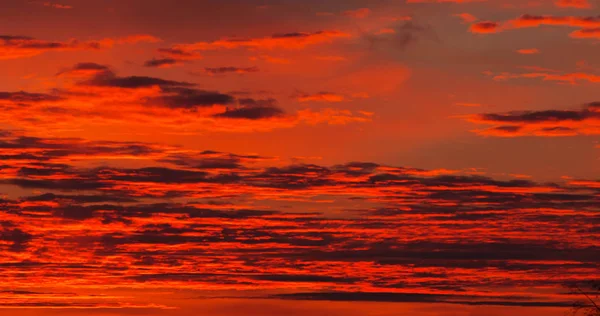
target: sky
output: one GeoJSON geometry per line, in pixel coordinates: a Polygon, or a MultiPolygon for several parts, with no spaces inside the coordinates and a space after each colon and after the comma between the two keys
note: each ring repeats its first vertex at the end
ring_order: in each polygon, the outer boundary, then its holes
{"type": "Polygon", "coordinates": [[[0,2],[0,308],[2,315],[150,315],[154,316],[195,315],[230,316],[255,315],[443,315],[564,315],[577,299],[567,288],[595,277],[600,271],[600,25],[599,0],[178,0],[4,0],[0,2]]]}

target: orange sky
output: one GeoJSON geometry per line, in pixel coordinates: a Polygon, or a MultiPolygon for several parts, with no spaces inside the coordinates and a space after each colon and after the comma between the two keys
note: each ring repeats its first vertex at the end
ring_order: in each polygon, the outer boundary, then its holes
{"type": "Polygon", "coordinates": [[[75,0],[53,1],[3,0],[0,4],[0,312],[7,315],[219,315],[563,315],[575,299],[564,286],[586,280],[599,273],[600,175],[600,61],[600,0],[399,0],[257,1],[75,0]]]}

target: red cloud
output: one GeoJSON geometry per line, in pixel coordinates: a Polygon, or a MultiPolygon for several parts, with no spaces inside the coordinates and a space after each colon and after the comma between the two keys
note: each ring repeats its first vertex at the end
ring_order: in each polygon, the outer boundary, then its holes
{"type": "Polygon", "coordinates": [[[570,7],[584,9],[591,8],[591,6],[588,0],[556,0],[555,5],[558,7],[570,7]]]}
{"type": "Polygon", "coordinates": [[[347,33],[339,31],[318,31],[320,32],[306,33],[302,32],[292,33],[276,34],[270,37],[255,38],[247,39],[222,39],[210,42],[198,42],[190,44],[182,44],[174,47],[187,51],[200,51],[207,50],[230,49],[244,48],[249,49],[264,49],[268,50],[280,48],[287,49],[300,49],[310,45],[328,43],[336,39],[350,37],[351,35],[347,33]]]}
{"type": "Polygon", "coordinates": [[[491,21],[481,21],[483,22],[478,22],[471,25],[469,30],[473,33],[481,33],[483,34],[500,32],[501,30],[499,23],[491,21]]]}
{"type": "Polygon", "coordinates": [[[517,53],[527,55],[535,54],[539,54],[540,53],[539,49],[535,48],[530,48],[526,49],[521,49],[517,50],[517,53]]]}
{"type": "Polygon", "coordinates": [[[301,95],[297,97],[297,100],[301,102],[319,101],[330,102],[339,102],[344,101],[345,97],[342,95],[333,93],[325,92],[318,92],[320,93],[313,94],[309,94],[301,95]]]}
{"type": "Polygon", "coordinates": [[[462,13],[458,14],[454,14],[454,16],[456,16],[460,18],[463,22],[464,23],[471,23],[477,21],[477,19],[474,15],[467,13],[462,13]]]}
{"type": "Polygon", "coordinates": [[[571,37],[576,38],[595,38],[600,39],[600,27],[596,27],[598,28],[587,28],[575,31],[570,34],[571,37]]]}

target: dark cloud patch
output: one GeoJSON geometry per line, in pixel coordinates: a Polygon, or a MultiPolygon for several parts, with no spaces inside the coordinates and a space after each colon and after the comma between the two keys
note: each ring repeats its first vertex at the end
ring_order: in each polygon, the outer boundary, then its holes
{"type": "Polygon", "coordinates": [[[13,103],[25,104],[30,103],[53,102],[59,101],[63,99],[59,96],[55,95],[39,93],[31,93],[23,91],[19,91],[15,92],[0,92],[0,102],[5,101],[9,101],[13,103]]]}
{"type": "Polygon", "coordinates": [[[28,244],[33,238],[33,236],[17,227],[13,223],[7,222],[0,222],[1,226],[0,233],[0,241],[5,241],[11,243],[13,243],[7,248],[11,251],[16,252],[22,252],[26,250],[28,244]]]}
{"type": "Polygon", "coordinates": [[[521,130],[523,126],[505,125],[503,126],[499,126],[492,128],[492,130],[500,132],[509,133],[515,133],[521,130]]]}
{"type": "Polygon", "coordinates": [[[175,65],[179,63],[180,63],[180,61],[176,59],[172,58],[161,58],[157,59],[156,58],[149,60],[144,63],[144,66],[149,67],[165,67],[175,65]]]}
{"type": "MultiPolygon", "coordinates": [[[[98,75],[111,76],[115,76],[112,70],[108,66],[96,63],[90,62],[81,62],[83,63],[78,63],[71,67],[66,69],[64,69],[57,73],[56,76],[89,76],[98,75]]],[[[58,91],[65,95],[67,95],[71,92],[67,91],[58,91]]]]}
{"type": "Polygon", "coordinates": [[[226,112],[220,113],[214,116],[218,117],[236,119],[244,119],[253,120],[266,119],[274,117],[279,117],[284,115],[284,111],[277,106],[276,100],[272,99],[259,100],[251,99],[240,99],[238,102],[239,106],[235,108],[227,108],[226,112]]]}
{"type": "Polygon", "coordinates": [[[228,118],[237,119],[244,119],[255,120],[264,119],[268,118],[281,116],[284,112],[279,108],[267,107],[243,107],[241,108],[229,109],[225,112],[216,115],[216,117],[228,118]]]}
{"type": "Polygon", "coordinates": [[[465,295],[424,294],[420,293],[404,293],[382,292],[313,292],[311,293],[296,293],[278,294],[271,297],[276,298],[294,300],[311,300],[334,301],[352,301],[375,302],[406,302],[429,303],[466,304],[467,305],[492,305],[503,306],[542,307],[568,307],[572,306],[572,302],[534,301],[523,296],[519,301],[519,297],[511,297],[503,298],[479,296],[465,295]],[[512,300],[506,300],[507,298],[512,300]]]}
{"type": "Polygon", "coordinates": [[[0,149],[25,150],[31,151],[33,153],[21,153],[13,154],[16,159],[18,155],[23,159],[45,160],[76,155],[92,156],[99,155],[122,155],[143,156],[158,152],[158,149],[147,144],[134,142],[87,141],[80,139],[66,139],[44,138],[33,137],[18,135],[7,134],[3,136],[0,134],[0,149]]]}
{"type": "Polygon", "coordinates": [[[333,171],[340,172],[352,176],[358,176],[371,174],[375,172],[380,165],[374,163],[362,162],[352,162],[342,165],[337,165],[331,168],[333,171]]]}
{"type": "Polygon", "coordinates": [[[24,49],[32,49],[47,50],[63,48],[67,47],[72,46],[72,44],[60,42],[56,42],[37,40],[31,37],[23,36],[0,35],[1,45],[24,49]]]}
{"type": "Polygon", "coordinates": [[[223,157],[201,158],[195,158],[179,154],[175,154],[177,155],[172,155],[162,161],[171,163],[182,166],[186,166],[195,168],[200,169],[237,169],[244,168],[242,164],[241,165],[241,160],[234,157],[223,157]]]}
{"type": "Polygon", "coordinates": [[[510,123],[533,123],[555,121],[563,121],[567,120],[574,121],[579,121],[593,117],[600,117],[600,113],[596,113],[589,111],[570,111],[549,110],[545,111],[521,112],[513,112],[505,114],[482,114],[481,118],[485,120],[510,123]]]}
{"type": "Polygon", "coordinates": [[[321,34],[322,32],[309,33],[301,32],[294,32],[290,33],[284,33],[274,34],[273,33],[272,38],[290,38],[307,37],[317,34],[321,34]]]}
{"type": "Polygon", "coordinates": [[[70,69],[71,71],[90,70],[102,72],[107,72],[111,70],[108,66],[91,62],[85,62],[83,63],[79,63],[75,65],[70,69]]]}
{"type": "Polygon", "coordinates": [[[257,72],[260,70],[256,67],[233,67],[229,66],[231,67],[224,67],[208,68],[204,68],[205,72],[212,75],[223,74],[232,73],[236,73],[240,74],[257,72]]]}
{"type": "MultiPolygon", "coordinates": [[[[1,164],[2,183],[41,190],[19,198],[8,196],[0,198],[0,217],[12,221],[0,223],[0,247],[21,262],[0,262],[0,272],[11,278],[25,270],[51,274],[58,281],[74,277],[83,282],[109,283],[117,286],[139,282],[150,287],[179,282],[184,286],[219,285],[284,288],[301,286],[312,293],[353,288],[369,288],[379,293],[441,291],[451,296],[425,297],[397,297],[380,294],[315,299],[348,300],[450,302],[460,304],[495,304],[509,306],[554,306],[562,303],[550,295],[547,300],[513,297],[471,297],[466,294],[502,287],[521,289],[554,286],[565,281],[576,281],[597,270],[600,260],[596,237],[600,219],[597,213],[600,200],[596,182],[568,180],[558,183],[541,183],[528,180],[502,180],[459,173],[441,175],[435,170],[396,167],[364,162],[353,162],[331,166],[312,164],[282,165],[281,160],[265,166],[266,157],[194,150],[130,142],[103,142],[72,139],[29,137],[12,132],[0,131],[0,156],[12,156],[10,163],[1,164]],[[110,165],[84,168],[77,159],[83,155],[145,158],[143,166],[129,167],[110,165]]],[[[275,101],[250,99],[233,100],[240,107],[276,106],[275,101]]]]}
{"type": "Polygon", "coordinates": [[[137,202],[137,200],[130,197],[125,197],[110,195],[65,195],[50,193],[46,193],[40,195],[25,197],[24,200],[27,201],[43,202],[54,201],[68,201],[72,203],[104,203],[111,202],[124,203],[128,203],[137,202]]]}
{"type": "Polygon", "coordinates": [[[26,41],[33,40],[33,38],[32,37],[22,36],[4,35],[0,35],[0,40],[7,41],[26,41]]]}
{"type": "Polygon", "coordinates": [[[174,48],[161,48],[157,50],[159,51],[158,52],[164,55],[182,58],[188,58],[197,56],[194,52],[190,52],[182,49],[174,48]]]}
{"type": "Polygon", "coordinates": [[[554,110],[532,111],[516,111],[504,113],[486,113],[468,116],[467,120],[479,124],[496,125],[483,130],[477,130],[476,132],[484,135],[501,136],[545,136],[549,137],[558,136],[591,135],[598,134],[600,115],[600,107],[598,102],[593,102],[584,105],[583,109],[577,110],[554,110]]]}
{"type": "Polygon", "coordinates": [[[214,91],[207,91],[198,89],[166,87],[167,88],[163,88],[163,95],[159,97],[149,99],[147,102],[152,105],[160,105],[177,109],[194,109],[200,107],[208,107],[216,105],[225,105],[233,103],[235,99],[230,95],[221,93],[214,91]]]}
{"type": "Polygon", "coordinates": [[[59,179],[61,180],[50,179],[16,178],[18,179],[3,180],[0,183],[10,184],[25,188],[32,188],[52,190],[77,191],[80,190],[96,190],[107,187],[107,184],[102,183],[93,179],[59,179]]]}
{"type": "Polygon", "coordinates": [[[80,41],[76,40],[62,41],[55,41],[41,40],[26,36],[4,35],[0,35],[0,51],[2,51],[1,59],[10,59],[25,58],[38,55],[50,51],[86,50],[95,50],[103,48],[103,43],[96,41],[80,41]]]}
{"type": "Polygon", "coordinates": [[[94,63],[80,63],[69,69],[58,74],[83,72],[91,75],[91,79],[84,80],[78,83],[81,85],[104,87],[122,88],[129,89],[145,88],[155,86],[163,87],[167,88],[172,87],[191,87],[195,85],[187,82],[168,80],[154,77],[142,76],[126,76],[122,77],[117,75],[107,66],[94,63]]]}
{"type": "Polygon", "coordinates": [[[143,88],[155,86],[168,87],[192,87],[194,84],[186,82],[167,80],[159,78],[143,76],[134,76],[120,77],[109,72],[105,72],[99,74],[90,80],[81,83],[85,85],[104,87],[124,88],[129,89],[143,88]]]}
{"type": "Polygon", "coordinates": [[[173,154],[168,155],[166,158],[159,160],[162,162],[166,162],[181,166],[190,167],[200,169],[248,169],[246,165],[260,161],[273,159],[270,157],[266,157],[258,155],[241,155],[207,150],[193,155],[181,153],[173,154]]]}
{"type": "Polygon", "coordinates": [[[258,280],[278,282],[297,282],[304,283],[302,282],[313,283],[320,283],[324,282],[331,283],[353,283],[360,280],[358,278],[336,277],[329,276],[325,275],[306,275],[284,274],[266,274],[262,275],[251,276],[252,279],[258,280]]]}

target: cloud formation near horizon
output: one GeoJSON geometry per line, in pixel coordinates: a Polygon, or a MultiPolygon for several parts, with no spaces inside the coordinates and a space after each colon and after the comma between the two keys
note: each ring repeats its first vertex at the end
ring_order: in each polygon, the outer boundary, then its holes
{"type": "MultiPolygon", "coordinates": [[[[281,298],[392,301],[430,300],[468,304],[562,306],[564,299],[558,296],[507,298],[475,294],[492,286],[541,287],[584,278],[598,266],[596,227],[597,223],[598,187],[596,182],[537,183],[529,180],[501,180],[449,170],[426,170],[356,162],[326,167],[307,164],[272,166],[272,158],[207,151],[193,152],[154,144],[88,141],[78,139],[38,138],[3,131],[0,146],[2,185],[36,190],[34,194],[6,197],[0,201],[3,227],[0,233],[0,269],[4,275],[0,287],[10,284],[28,284],[55,275],[53,284],[69,288],[71,278],[103,288],[126,286],[231,289],[286,289],[302,284],[302,289],[281,298]],[[98,168],[77,168],[78,162],[105,158],[147,160],[149,167],[127,168],[109,164],[98,168]],[[275,206],[302,202],[315,205],[315,211],[285,212],[275,206]],[[424,290],[438,293],[430,297],[413,296],[424,290]],[[567,238],[576,228],[578,240],[567,238]],[[561,276],[549,278],[560,266],[561,276]],[[313,293],[328,289],[338,294],[313,293]],[[353,201],[352,207],[344,206],[343,201],[353,201]],[[56,264],[64,260],[75,263],[68,265],[56,264]],[[36,272],[22,277],[24,271],[36,272]],[[529,272],[527,280],[519,276],[529,272]],[[114,260],[102,263],[107,256],[114,260]]],[[[500,116],[497,121],[541,122],[550,116],[500,116]]]]}

